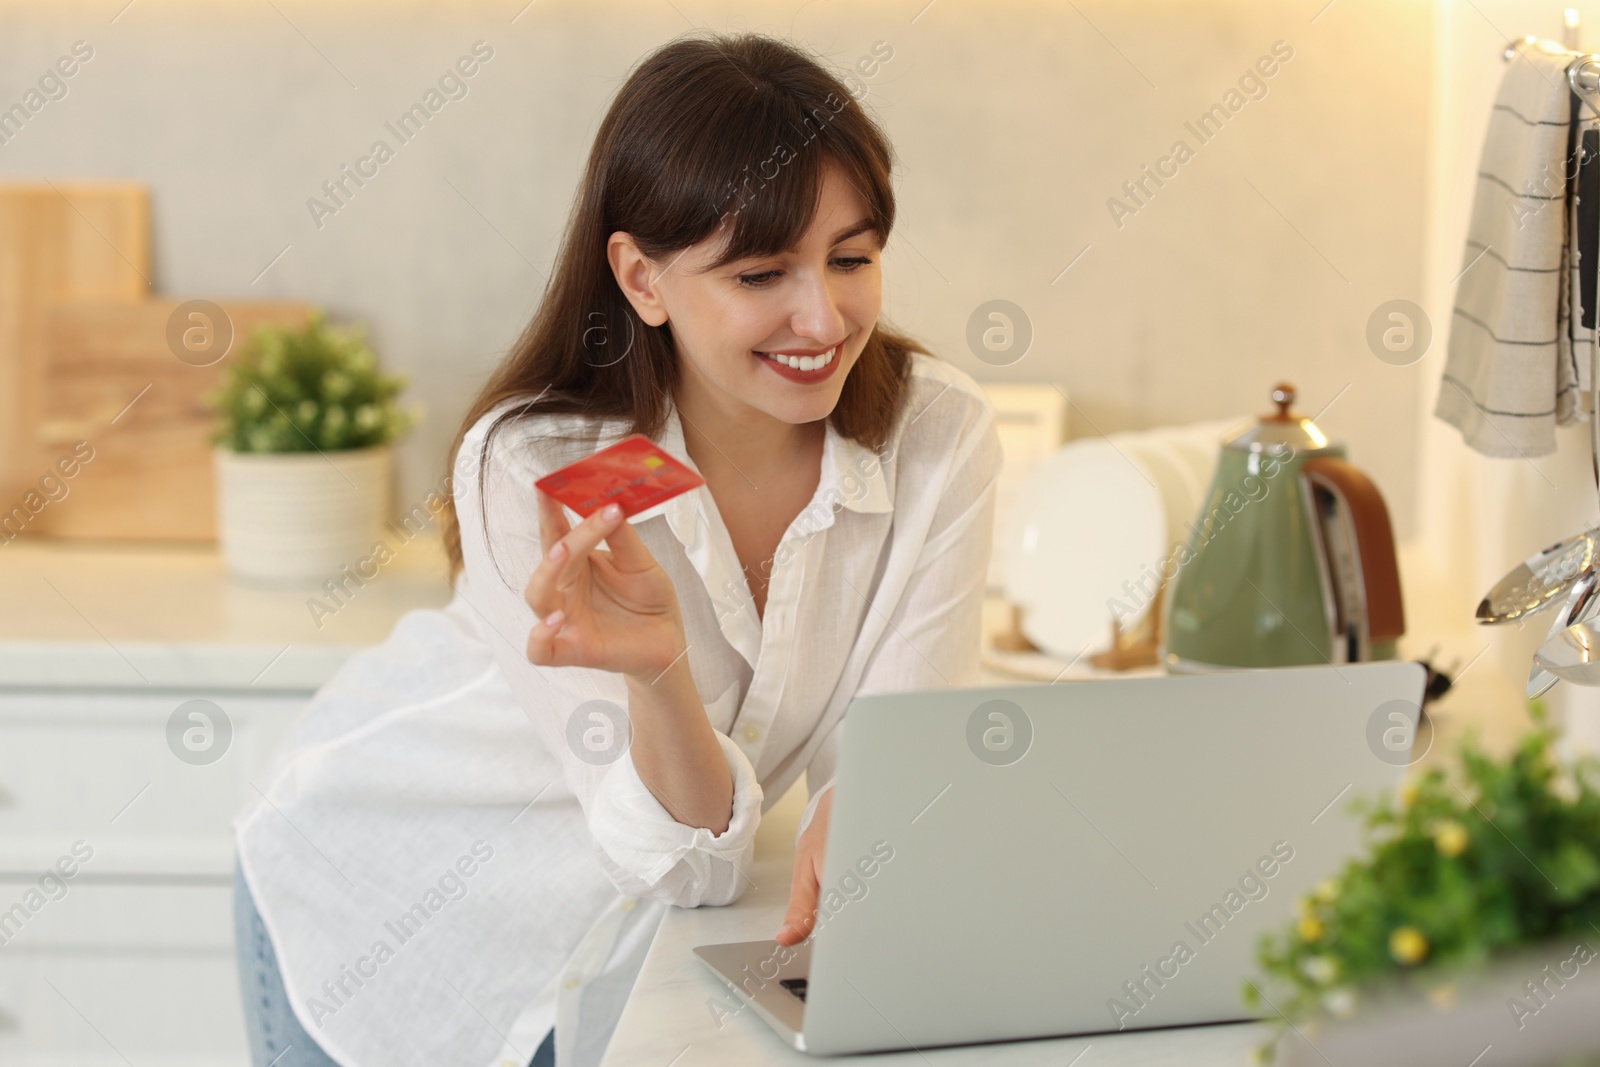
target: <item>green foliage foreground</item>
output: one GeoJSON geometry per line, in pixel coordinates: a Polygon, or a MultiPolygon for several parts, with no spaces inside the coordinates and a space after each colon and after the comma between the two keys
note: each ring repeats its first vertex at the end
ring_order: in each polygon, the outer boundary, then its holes
{"type": "Polygon", "coordinates": [[[1555,737],[1541,703],[1529,707],[1535,725],[1505,761],[1489,758],[1469,735],[1461,744],[1456,772],[1435,767],[1414,776],[1399,792],[1398,803],[1387,795],[1353,802],[1352,809],[1364,817],[1365,858],[1354,860],[1299,901],[1299,918],[1283,930],[1262,935],[1257,953],[1266,981],[1244,984],[1245,1003],[1258,1010],[1264,999],[1283,1024],[1356,1016],[1367,992],[1398,987],[1417,990],[1441,1008],[1451,1003],[1459,976],[1495,958],[1548,941],[1600,938],[1600,760],[1586,755],[1563,765],[1550,752],[1555,737]]]}

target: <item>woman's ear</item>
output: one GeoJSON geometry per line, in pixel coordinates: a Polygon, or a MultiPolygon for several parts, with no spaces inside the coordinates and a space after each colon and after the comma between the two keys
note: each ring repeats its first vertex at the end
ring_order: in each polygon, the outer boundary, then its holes
{"type": "Polygon", "coordinates": [[[654,263],[640,251],[630,235],[624,231],[616,231],[609,238],[607,248],[608,260],[620,289],[627,298],[642,321],[651,326],[660,326],[669,319],[659,289],[660,275],[654,263]]]}

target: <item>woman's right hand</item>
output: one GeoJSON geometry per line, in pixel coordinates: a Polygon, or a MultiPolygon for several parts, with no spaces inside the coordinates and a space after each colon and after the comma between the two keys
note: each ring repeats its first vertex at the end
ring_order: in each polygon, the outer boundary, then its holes
{"type": "Polygon", "coordinates": [[[527,640],[527,660],[541,666],[584,666],[621,673],[650,682],[684,653],[686,642],[675,587],[621,511],[608,519],[605,508],[595,511],[575,527],[570,525],[560,503],[537,487],[541,545],[547,549],[528,581],[523,595],[537,618],[527,640]],[[608,541],[609,551],[595,548],[602,539],[608,541]]]}

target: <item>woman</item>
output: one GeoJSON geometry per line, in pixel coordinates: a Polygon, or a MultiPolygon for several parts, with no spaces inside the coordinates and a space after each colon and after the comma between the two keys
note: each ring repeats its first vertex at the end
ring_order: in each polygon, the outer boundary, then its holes
{"type": "Polygon", "coordinates": [[[758,35],[679,39],[648,57],[624,83],[599,130],[555,271],[536,316],[475,401],[457,438],[443,522],[457,594],[443,610],[407,612],[384,643],[354,656],[297,720],[258,797],[239,817],[238,952],[256,1065],[343,1065],[598,1064],[665,907],[730,904],[746,889],[760,812],[806,772],[810,790],[780,942],[796,944],[811,932],[843,709],[857,693],[975,684],[981,609],[1000,453],[991,410],[973,380],[882,325],[879,255],[894,222],[890,145],[839,80],[793,46],[758,35]],[[532,483],[545,473],[638,431],[702,474],[706,485],[623,519],[598,511],[578,523],[532,483]]]}

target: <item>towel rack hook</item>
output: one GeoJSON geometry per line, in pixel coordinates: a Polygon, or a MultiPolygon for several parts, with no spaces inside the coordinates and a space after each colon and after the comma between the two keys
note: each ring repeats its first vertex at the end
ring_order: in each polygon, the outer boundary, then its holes
{"type": "MultiPolygon", "coordinates": [[[[1575,52],[1580,51],[1581,31],[1579,10],[1567,7],[1563,12],[1563,25],[1561,47],[1568,51],[1575,52]]],[[[1531,34],[1508,42],[1503,52],[1503,60],[1509,62],[1515,58],[1518,48],[1524,44],[1533,44],[1537,42],[1537,38],[1531,34]]]]}
{"type": "MultiPolygon", "coordinates": [[[[1577,56],[1566,66],[1566,75],[1572,91],[1591,102],[1600,101],[1600,54],[1589,53],[1577,56]]],[[[1539,39],[1531,34],[1508,42],[1503,52],[1504,61],[1509,62],[1516,58],[1519,49],[1525,45],[1536,45],[1539,39]]]]}
{"type": "Polygon", "coordinates": [[[1590,53],[1576,58],[1566,68],[1567,79],[1573,91],[1583,97],[1593,98],[1600,93],[1600,55],[1590,53]]]}
{"type": "Polygon", "coordinates": [[[1538,39],[1533,35],[1527,35],[1523,37],[1513,39],[1507,43],[1503,51],[1503,60],[1508,63],[1515,59],[1518,49],[1524,45],[1534,45],[1538,39]]]}

